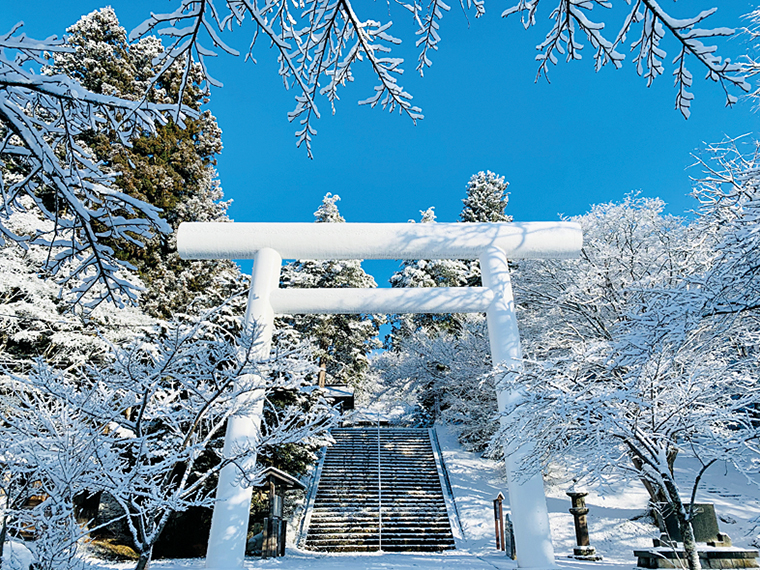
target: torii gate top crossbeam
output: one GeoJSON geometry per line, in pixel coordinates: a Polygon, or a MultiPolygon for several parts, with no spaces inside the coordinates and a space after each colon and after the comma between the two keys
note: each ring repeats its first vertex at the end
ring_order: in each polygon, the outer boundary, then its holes
{"type": "Polygon", "coordinates": [[[276,250],[285,259],[335,260],[340,259],[477,259],[488,247],[495,246],[502,250],[509,259],[537,258],[541,259],[578,257],[582,245],[582,232],[579,224],[568,222],[471,223],[242,223],[187,222],[181,224],[178,233],[178,252],[183,259],[251,259],[260,249],[269,248],[276,250]]]}

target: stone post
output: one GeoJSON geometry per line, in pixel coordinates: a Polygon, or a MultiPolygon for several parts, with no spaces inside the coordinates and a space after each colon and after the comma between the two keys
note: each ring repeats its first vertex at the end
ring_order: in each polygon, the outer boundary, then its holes
{"type": "MultiPolygon", "coordinates": [[[[206,568],[216,570],[232,570],[241,568],[244,559],[252,491],[241,479],[241,473],[235,464],[230,463],[221,470],[218,483],[206,559],[206,568]]],[[[255,253],[253,270],[244,327],[256,335],[252,358],[263,360],[269,358],[273,329],[274,313],[269,300],[270,293],[278,288],[281,263],[281,256],[271,248],[264,248],[255,253]]],[[[237,449],[255,445],[259,436],[264,390],[255,390],[246,397],[255,400],[252,412],[246,416],[238,415],[231,417],[228,421],[223,452],[224,457],[233,457],[237,449]]],[[[254,468],[256,460],[254,456],[245,468],[254,468]]]]}
{"type": "MultiPolygon", "coordinates": [[[[520,483],[520,463],[525,451],[515,451],[509,439],[504,442],[510,506],[514,526],[517,560],[519,568],[555,568],[555,563],[548,513],[541,472],[520,483]]],[[[507,259],[504,251],[492,245],[479,257],[484,286],[492,290],[496,296],[487,311],[487,320],[492,359],[495,365],[500,363],[516,373],[522,370],[522,356],[507,259]]],[[[521,398],[521,392],[501,390],[497,385],[498,410],[502,412],[521,398]]]]}

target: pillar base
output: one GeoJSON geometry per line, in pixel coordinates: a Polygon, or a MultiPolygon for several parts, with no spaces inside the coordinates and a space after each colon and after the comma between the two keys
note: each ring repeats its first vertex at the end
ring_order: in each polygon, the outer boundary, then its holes
{"type": "Polygon", "coordinates": [[[596,553],[595,547],[591,546],[576,546],[573,550],[573,555],[567,557],[578,560],[595,561],[601,560],[604,558],[596,553]]]}

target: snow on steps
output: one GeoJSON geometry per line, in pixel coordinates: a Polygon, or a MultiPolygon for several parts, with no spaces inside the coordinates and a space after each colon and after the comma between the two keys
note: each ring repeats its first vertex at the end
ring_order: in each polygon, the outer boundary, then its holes
{"type": "Polygon", "coordinates": [[[362,428],[335,428],[332,433],[336,444],[326,449],[310,514],[304,547],[312,550],[338,552],[382,551],[437,551],[453,549],[455,544],[428,429],[362,428]]]}

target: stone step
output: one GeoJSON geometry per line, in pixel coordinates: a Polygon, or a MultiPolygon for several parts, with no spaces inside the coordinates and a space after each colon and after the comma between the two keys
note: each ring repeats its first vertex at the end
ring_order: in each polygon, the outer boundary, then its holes
{"type": "MultiPolygon", "coordinates": [[[[356,501],[341,503],[325,501],[314,505],[314,513],[322,513],[331,511],[344,512],[354,512],[356,511],[377,513],[377,501],[356,501]]],[[[394,513],[420,513],[421,517],[424,513],[437,512],[446,512],[446,502],[433,502],[420,505],[416,505],[412,503],[400,504],[393,506],[383,504],[383,512],[394,513]]]]}
{"type": "Polygon", "coordinates": [[[336,444],[326,449],[305,543],[306,548],[321,551],[345,552],[378,550],[379,505],[382,504],[382,549],[392,551],[437,551],[455,548],[428,430],[424,429],[402,429],[380,428],[379,437],[377,428],[359,428],[336,428],[331,432],[336,444]]]}
{"type": "MultiPolygon", "coordinates": [[[[429,542],[446,543],[453,542],[450,538],[442,534],[428,533],[419,530],[407,533],[387,532],[384,529],[382,534],[383,542],[401,544],[420,541],[429,542]]],[[[377,540],[378,534],[376,528],[373,533],[352,532],[330,535],[309,535],[308,542],[312,544],[317,544],[329,542],[349,543],[352,542],[360,543],[364,541],[377,540]]]]}
{"type": "MultiPolygon", "coordinates": [[[[421,508],[427,505],[437,505],[446,503],[441,497],[430,497],[426,498],[412,497],[403,497],[382,495],[382,503],[385,508],[391,508],[395,506],[417,506],[421,508]]],[[[367,504],[376,506],[380,500],[380,496],[376,495],[334,497],[326,496],[317,496],[316,502],[326,505],[348,505],[367,504]]]]}
{"type": "MultiPolygon", "coordinates": [[[[310,536],[305,544],[309,547],[315,547],[331,545],[357,545],[378,544],[378,535],[376,532],[371,534],[362,534],[358,533],[342,534],[319,536],[314,537],[310,536]]],[[[382,533],[383,545],[423,545],[453,545],[454,541],[449,537],[421,533],[416,535],[395,535],[382,533]]]]}
{"type": "MultiPolygon", "coordinates": [[[[427,496],[440,496],[436,491],[436,487],[431,484],[430,486],[410,485],[405,486],[397,481],[396,484],[385,484],[390,482],[384,482],[380,490],[389,496],[416,497],[423,498],[427,496]]],[[[318,490],[318,496],[335,496],[339,497],[361,495],[371,495],[376,496],[379,490],[377,484],[371,485],[361,485],[351,484],[347,485],[319,486],[318,490]]]]}
{"type": "MultiPolygon", "coordinates": [[[[383,544],[383,552],[440,552],[444,550],[451,550],[455,548],[454,544],[448,545],[428,545],[423,543],[415,546],[405,546],[399,547],[395,545],[389,545],[383,544]]],[[[319,547],[314,547],[307,545],[308,549],[318,552],[375,552],[379,550],[378,544],[371,545],[331,545],[319,547]]]]}
{"type": "MultiPolygon", "coordinates": [[[[377,522],[375,519],[374,526],[367,524],[358,525],[356,524],[324,524],[311,528],[309,532],[309,536],[314,536],[326,534],[345,533],[360,533],[377,532],[377,522]]],[[[412,534],[418,534],[422,532],[418,526],[387,525],[383,524],[383,532],[388,532],[412,534]]],[[[450,529],[448,523],[433,523],[426,526],[424,532],[437,535],[443,535],[448,536],[450,529]]]]}

